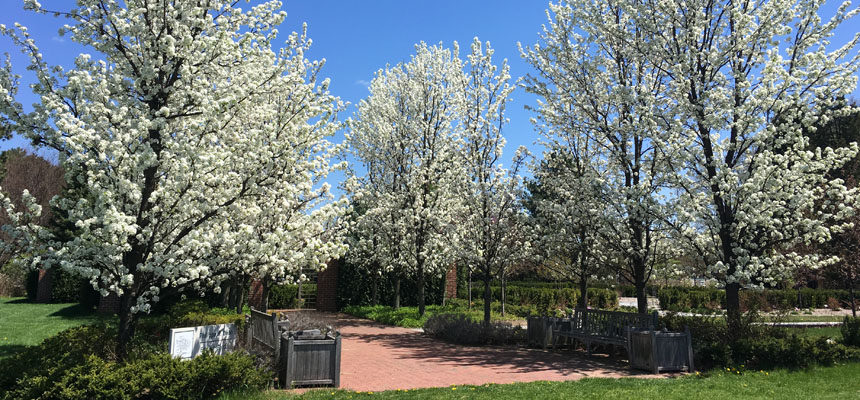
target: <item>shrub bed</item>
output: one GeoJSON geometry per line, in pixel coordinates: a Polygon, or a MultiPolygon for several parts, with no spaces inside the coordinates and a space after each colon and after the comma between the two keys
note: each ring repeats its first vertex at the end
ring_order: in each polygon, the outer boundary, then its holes
{"type": "MultiPolygon", "coordinates": [[[[530,284],[523,286],[517,283],[506,285],[506,308],[511,307],[512,311],[519,307],[524,311],[514,313],[524,317],[530,315],[549,315],[560,309],[566,309],[575,307],[579,301],[580,293],[579,289],[567,287],[547,287],[540,285],[530,284]]],[[[590,307],[604,309],[616,308],[618,304],[618,296],[614,290],[598,288],[588,288],[588,302],[590,307]]],[[[501,286],[491,286],[491,295],[495,303],[501,299],[501,286]]],[[[481,300],[483,295],[483,287],[473,287],[472,300],[481,300]]]]}
{"type": "Polygon", "coordinates": [[[64,399],[122,399],[145,398],[196,399],[212,398],[225,390],[266,388],[272,377],[268,371],[257,368],[254,357],[240,352],[222,356],[205,354],[190,361],[175,360],[167,354],[169,328],[177,327],[229,323],[237,323],[241,328],[245,317],[222,310],[208,310],[202,301],[178,303],[167,314],[142,318],[138,326],[127,361],[117,362],[113,353],[116,342],[116,326],[106,324],[83,326],[68,329],[0,362],[0,400],[41,398],[64,399]]]}
{"type": "Polygon", "coordinates": [[[840,327],[840,332],[842,335],[843,341],[846,345],[860,347],[860,317],[854,317],[846,316],[843,321],[843,323],[840,327]]]}
{"type": "Polygon", "coordinates": [[[526,337],[525,330],[518,326],[513,326],[509,323],[501,322],[491,322],[488,327],[471,315],[462,313],[439,313],[428,318],[423,327],[425,333],[448,342],[465,345],[507,345],[525,343],[526,337]]]}
{"type": "MultiPolygon", "coordinates": [[[[302,308],[298,301],[298,285],[272,285],[269,289],[268,306],[272,309],[287,309],[302,308]]],[[[308,295],[315,295],[317,288],[317,284],[303,283],[302,288],[303,298],[307,298],[308,295]]]]}
{"type": "MultiPolygon", "coordinates": [[[[850,297],[847,290],[805,289],[796,290],[789,289],[783,290],[770,289],[760,290],[745,290],[740,292],[741,308],[768,311],[772,309],[805,308],[822,308],[828,304],[829,299],[834,299],[840,302],[847,303],[850,297]]],[[[687,311],[701,309],[712,309],[725,308],[725,293],[724,289],[673,287],[661,288],[658,294],[661,308],[665,310],[676,311],[687,311]]]]}
{"type": "Polygon", "coordinates": [[[706,317],[682,317],[670,314],[660,318],[661,325],[669,330],[682,331],[686,325],[690,329],[693,341],[692,345],[697,369],[704,370],[715,368],[738,367],[750,369],[801,368],[817,364],[828,365],[841,361],[860,360],[860,348],[838,343],[827,337],[802,337],[786,329],[760,325],[751,325],[752,320],[746,321],[744,332],[735,334],[739,340],[732,342],[724,318],[706,317]]]}

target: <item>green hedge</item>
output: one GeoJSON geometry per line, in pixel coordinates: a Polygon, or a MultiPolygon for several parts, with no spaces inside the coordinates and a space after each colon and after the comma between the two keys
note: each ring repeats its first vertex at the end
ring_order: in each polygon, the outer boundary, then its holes
{"type": "MultiPolygon", "coordinates": [[[[579,301],[580,289],[565,287],[561,288],[532,286],[521,286],[517,284],[508,284],[506,288],[506,305],[518,306],[533,310],[535,313],[544,315],[553,314],[555,310],[575,307],[579,301]]],[[[618,297],[615,291],[607,289],[588,288],[588,306],[602,309],[615,308],[618,304],[618,297]]],[[[491,294],[494,301],[499,301],[501,297],[501,287],[494,285],[491,289],[491,294]]],[[[482,299],[483,287],[473,287],[473,300],[482,299]]]]}
{"type": "Polygon", "coordinates": [[[266,387],[270,379],[269,372],[256,369],[254,357],[240,353],[217,356],[207,353],[190,361],[176,359],[163,352],[139,352],[124,362],[113,361],[109,355],[116,331],[105,326],[83,326],[69,329],[0,363],[0,384],[4,389],[0,398],[5,400],[45,398],[56,399],[132,399],[142,398],[201,399],[213,398],[225,390],[261,389],[266,387]]]}
{"type": "Polygon", "coordinates": [[[43,398],[60,399],[133,399],[140,398],[201,399],[214,398],[224,390],[263,389],[271,380],[271,373],[257,367],[254,357],[238,352],[223,356],[205,354],[190,361],[175,359],[166,354],[170,328],[213,324],[236,323],[241,329],[245,316],[222,309],[210,309],[200,300],[180,302],[163,315],[142,317],[139,322],[128,359],[123,362],[114,361],[113,352],[116,343],[117,329],[112,325],[81,326],[69,329],[47,339],[37,346],[30,347],[0,362],[0,400],[43,398]]]}
{"type": "Polygon", "coordinates": [[[746,369],[800,368],[816,365],[830,365],[836,362],[855,361],[860,360],[860,348],[834,342],[827,337],[801,337],[789,329],[771,327],[760,325],[746,325],[738,340],[732,341],[724,318],[712,317],[685,317],[669,314],[659,317],[660,325],[671,331],[683,331],[686,327],[691,331],[693,352],[697,369],[702,370],[731,367],[746,369]]]}
{"type": "MultiPolygon", "coordinates": [[[[787,289],[783,290],[768,289],[762,290],[744,290],[740,292],[741,308],[748,309],[752,308],[765,311],[772,309],[803,308],[822,308],[826,305],[829,298],[834,298],[842,302],[848,302],[850,297],[847,290],[834,290],[812,289],[805,288],[798,290],[787,289]]],[[[725,308],[725,293],[724,289],[702,288],[666,287],[659,291],[658,298],[662,309],[673,311],[687,311],[699,309],[714,309],[725,308]]]]}
{"type": "MultiPolygon", "coordinates": [[[[560,289],[565,288],[574,289],[578,289],[579,284],[575,282],[563,281],[552,282],[538,281],[511,281],[506,285],[513,286],[535,288],[547,288],[560,289]]],[[[603,283],[590,284],[589,288],[595,288],[613,290],[623,297],[635,297],[635,286],[631,285],[610,285],[603,283]]],[[[659,285],[648,284],[646,287],[646,295],[656,297],[660,289],[659,285]]],[[[480,285],[480,281],[475,281],[474,285],[480,285]]]]}
{"type": "MultiPolygon", "coordinates": [[[[297,301],[298,293],[298,285],[272,285],[269,289],[268,307],[271,309],[286,309],[301,308],[297,301]]],[[[315,295],[317,290],[317,284],[303,283],[302,288],[303,298],[305,299],[310,295],[315,295]]]]}

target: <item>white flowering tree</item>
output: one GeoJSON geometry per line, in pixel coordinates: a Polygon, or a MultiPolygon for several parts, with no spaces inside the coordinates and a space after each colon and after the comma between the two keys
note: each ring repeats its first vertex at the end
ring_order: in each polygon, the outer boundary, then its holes
{"type": "Polygon", "coordinates": [[[464,130],[461,161],[466,168],[467,176],[463,187],[464,213],[457,222],[461,232],[462,244],[462,260],[472,272],[477,272],[484,284],[484,323],[489,325],[492,299],[490,283],[495,278],[502,280],[502,306],[504,311],[504,280],[510,268],[529,259],[530,248],[527,220],[521,204],[522,187],[518,173],[526,153],[524,149],[518,149],[510,169],[503,168],[500,161],[505,143],[502,130],[507,120],[504,113],[510,94],[515,88],[510,83],[509,68],[504,60],[500,68],[493,63],[492,58],[494,52],[487,42],[485,46],[475,37],[466,61],[462,91],[462,126],[464,130]]]}
{"type": "MultiPolygon", "coordinates": [[[[570,194],[558,193],[561,204],[582,209],[580,202],[570,200],[578,196],[600,195],[607,209],[599,211],[605,224],[594,232],[601,234],[603,244],[623,258],[618,274],[636,287],[639,313],[647,312],[646,284],[656,263],[663,259],[660,249],[660,231],[667,212],[666,201],[660,197],[664,185],[666,162],[656,145],[655,135],[665,130],[665,71],[649,59],[638,56],[638,38],[642,36],[642,29],[632,22],[632,16],[621,5],[625,2],[578,0],[563,0],[549,5],[549,19],[537,44],[521,50],[522,55],[538,72],[525,78],[526,90],[538,96],[536,125],[549,149],[556,149],[581,161],[567,183],[559,182],[556,189],[574,191],[570,194]],[[589,190],[589,180],[595,180],[601,188],[596,192],[589,190]]],[[[590,219],[588,210],[557,211],[590,219]]]]}
{"type": "MultiPolygon", "coordinates": [[[[285,15],[275,0],[241,11],[231,1],[175,2],[80,0],[76,9],[59,12],[76,23],[62,29],[71,39],[94,50],[99,56],[80,54],[71,70],[48,66],[24,27],[0,29],[28,55],[38,79],[33,89],[41,101],[28,113],[15,100],[17,78],[8,64],[0,73],[2,116],[12,129],[43,145],[58,149],[67,180],[79,183],[84,193],[74,199],[59,199],[55,203],[78,228],[78,235],[69,242],[54,242],[47,233],[23,222],[14,228],[18,244],[40,249],[44,256],[32,264],[59,267],[86,277],[105,295],[115,292],[121,300],[117,355],[124,358],[139,315],[164,296],[184,290],[218,291],[220,283],[237,275],[289,281],[303,267],[323,267],[326,261],[346,251],[337,228],[346,204],[330,201],[329,186],[322,181],[333,167],[328,161],[333,149],[326,140],[338,128],[333,119],[340,102],[327,93],[328,83],[317,78],[322,63],[303,58],[311,41],[302,33],[292,33],[280,50],[272,48],[285,15]]],[[[27,7],[44,13],[40,5],[30,0],[27,7]]]]}
{"type": "Polygon", "coordinates": [[[607,264],[613,253],[603,239],[607,216],[607,208],[602,195],[604,188],[601,180],[591,165],[593,155],[590,150],[591,141],[584,137],[576,137],[583,140],[572,142],[562,148],[546,151],[543,158],[534,167],[534,178],[527,183],[529,192],[526,204],[531,214],[534,227],[534,259],[554,278],[579,283],[580,293],[578,306],[584,308],[588,306],[587,288],[590,280],[607,271],[607,264]]]}
{"type": "Polygon", "coordinates": [[[847,148],[809,148],[804,132],[850,110],[842,100],[854,91],[859,60],[857,49],[858,35],[848,42],[828,49],[834,30],[858,12],[844,3],[830,20],[821,19],[823,1],[664,1],[625,3],[646,38],[628,36],[625,40],[643,42],[642,55],[663,68],[669,84],[665,93],[676,108],[661,149],[670,156],[674,185],[679,193],[678,213],[675,222],[678,232],[713,276],[725,284],[729,330],[737,333],[740,326],[739,290],[744,286],[769,284],[786,277],[799,266],[816,267],[834,260],[814,254],[801,254],[794,250],[799,244],[825,241],[844,227],[842,220],[850,215],[857,192],[827,174],[857,154],[856,142],[847,148]]]}
{"type": "Polygon", "coordinates": [[[359,103],[358,110],[350,125],[348,142],[355,157],[367,170],[352,190],[356,198],[368,207],[358,223],[361,235],[366,235],[364,244],[376,246],[376,259],[387,270],[416,278],[419,289],[419,313],[423,315],[425,308],[424,293],[427,276],[442,274],[456,260],[458,239],[454,224],[462,206],[458,193],[464,174],[459,155],[459,130],[463,68],[456,43],[453,50],[420,43],[410,61],[378,71],[370,86],[370,96],[359,103]]]}

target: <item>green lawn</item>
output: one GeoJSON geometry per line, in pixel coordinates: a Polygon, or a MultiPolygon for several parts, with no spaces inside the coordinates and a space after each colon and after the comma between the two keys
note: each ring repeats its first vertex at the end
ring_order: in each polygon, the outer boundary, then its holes
{"type": "Polygon", "coordinates": [[[842,334],[839,326],[835,327],[824,327],[802,328],[787,328],[790,332],[798,334],[799,336],[812,337],[825,336],[830,337],[837,340],[841,340],[842,334]]]}
{"type": "Polygon", "coordinates": [[[4,358],[21,350],[26,346],[39,344],[42,340],[70,327],[108,320],[113,317],[100,315],[75,303],[48,304],[34,303],[27,302],[25,298],[0,298],[0,358],[4,358]]]}
{"type": "Polygon", "coordinates": [[[844,320],[844,316],[840,316],[804,315],[788,315],[783,317],[770,317],[765,319],[781,322],[841,322],[844,320]]]}
{"type": "MultiPolygon", "coordinates": [[[[430,305],[426,306],[424,317],[419,316],[418,307],[401,307],[398,309],[388,306],[376,305],[378,306],[351,306],[345,307],[342,312],[359,317],[368,319],[385,324],[410,328],[422,328],[428,318],[436,314],[445,313],[458,313],[470,315],[476,321],[481,321],[483,317],[482,304],[474,305],[471,310],[464,306],[456,304],[450,304],[445,306],[437,305],[430,305]]],[[[516,321],[519,317],[509,313],[504,318],[498,312],[491,312],[491,319],[494,321],[516,321]]]]}
{"type": "Polygon", "coordinates": [[[762,372],[752,371],[741,373],[721,371],[707,376],[687,376],[679,378],[651,379],[625,378],[621,379],[591,378],[567,382],[538,382],[496,385],[466,386],[371,393],[364,393],[327,389],[315,389],[304,394],[276,391],[252,394],[235,394],[221,396],[222,400],[335,399],[385,398],[410,399],[574,399],[686,399],[856,399],[860,397],[860,362],[832,367],[819,367],[795,372],[783,371],[762,372]]]}

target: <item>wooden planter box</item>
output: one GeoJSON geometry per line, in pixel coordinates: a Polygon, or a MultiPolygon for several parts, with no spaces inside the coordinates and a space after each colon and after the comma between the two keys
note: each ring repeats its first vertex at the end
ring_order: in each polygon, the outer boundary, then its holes
{"type": "Polygon", "coordinates": [[[633,368],[647,370],[655,373],[671,371],[686,371],[691,373],[694,369],[690,330],[685,328],[685,332],[642,331],[632,331],[628,333],[630,366],[633,368]]]}
{"type": "Polygon", "coordinates": [[[339,333],[327,335],[319,335],[318,330],[316,335],[303,335],[292,332],[286,333],[282,336],[280,349],[281,353],[279,379],[285,387],[330,385],[339,388],[340,373],[341,337],[339,333]]]}
{"type": "Polygon", "coordinates": [[[558,319],[553,317],[527,317],[527,330],[528,346],[533,347],[539,347],[546,349],[548,345],[552,343],[553,337],[553,330],[558,319]]]}

